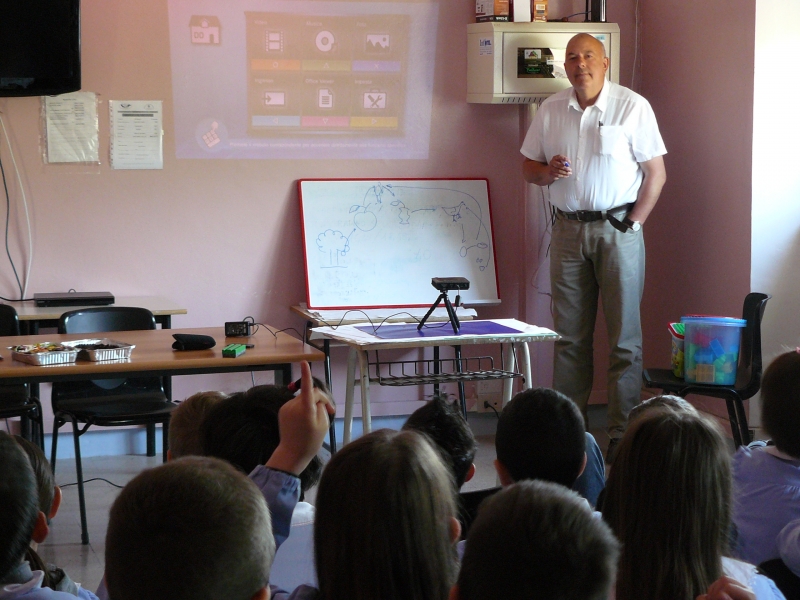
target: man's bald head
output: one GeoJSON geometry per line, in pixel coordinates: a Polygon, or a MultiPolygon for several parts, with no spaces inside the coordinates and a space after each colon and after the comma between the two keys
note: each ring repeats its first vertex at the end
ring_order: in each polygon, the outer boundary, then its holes
{"type": "Polygon", "coordinates": [[[603,44],[595,37],[587,33],[578,33],[570,39],[567,45],[566,52],[568,55],[572,47],[579,44],[587,44],[594,47],[596,53],[602,58],[606,57],[605,48],[603,44]]]}

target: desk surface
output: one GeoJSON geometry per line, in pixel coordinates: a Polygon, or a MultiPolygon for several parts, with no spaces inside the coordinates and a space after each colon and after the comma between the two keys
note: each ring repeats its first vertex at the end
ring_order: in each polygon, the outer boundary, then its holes
{"type": "Polygon", "coordinates": [[[223,327],[135,331],[125,331],[91,334],[47,334],[0,338],[2,360],[0,360],[0,379],[7,383],[36,382],[113,378],[138,374],[165,376],[262,370],[267,370],[276,366],[302,361],[319,361],[324,359],[324,353],[285,333],[279,333],[275,336],[264,327],[248,338],[225,338],[223,327]],[[64,365],[36,366],[12,360],[9,346],[47,341],[57,342],[90,338],[107,338],[136,345],[129,360],[100,362],[80,361],[64,365]],[[215,339],[216,345],[213,349],[198,351],[174,351],[172,347],[174,333],[207,334],[215,339]],[[222,358],[222,349],[229,343],[250,343],[256,346],[237,358],[222,358]]]}
{"type": "MultiPolygon", "coordinates": [[[[187,314],[187,309],[180,306],[168,299],[156,296],[137,296],[135,297],[116,297],[113,306],[130,306],[147,308],[156,316],[187,314]]],[[[64,312],[85,308],[93,308],[85,306],[37,307],[34,301],[9,302],[17,311],[20,321],[51,320],[58,320],[64,312]]]]}
{"type": "Polygon", "coordinates": [[[518,330],[520,333],[510,333],[479,335],[450,335],[393,339],[383,339],[364,332],[352,325],[343,325],[335,328],[331,327],[322,327],[311,329],[311,339],[330,338],[365,351],[402,348],[416,348],[428,346],[451,346],[481,344],[530,342],[535,341],[556,341],[560,336],[551,330],[529,324],[513,319],[494,319],[493,322],[518,330]]]}

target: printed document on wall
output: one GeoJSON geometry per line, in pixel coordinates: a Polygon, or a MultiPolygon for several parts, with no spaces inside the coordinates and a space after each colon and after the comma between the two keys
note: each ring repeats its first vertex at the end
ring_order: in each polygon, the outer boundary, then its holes
{"type": "Polygon", "coordinates": [[[96,94],[91,92],[77,92],[44,98],[44,108],[46,135],[47,163],[99,163],[98,119],[96,94]]]}
{"type": "Polygon", "coordinates": [[[163,133],[162,122],[163,114],[161,101],[109,101],[111,140],[110,148],[112,169],[163,169],[163,133]]]}

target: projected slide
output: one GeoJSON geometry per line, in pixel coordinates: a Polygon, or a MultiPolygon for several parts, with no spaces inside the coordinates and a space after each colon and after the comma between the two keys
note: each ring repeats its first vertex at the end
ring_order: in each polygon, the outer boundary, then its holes
{"type": "Polygon", "coordinates": [[[192,2],[169,0],[176,153],[178,158],[302,158],[425,159],[428,155],[438,5],[421,2],[364,2],[241,0],[192,2]]]}

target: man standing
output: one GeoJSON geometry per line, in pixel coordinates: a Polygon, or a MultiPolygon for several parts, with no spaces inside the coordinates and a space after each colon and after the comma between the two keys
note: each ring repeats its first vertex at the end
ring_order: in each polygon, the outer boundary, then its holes
{"type": "Polygon", "coordinates": [[[639,402],[642,370],[642,335],[639,309],[644,285],[645,249],[641,228],[656,203],[666,179],[663,156],[666,152],[650,103],[632,91],[605,79],[609,63],[603,44],[589,34],[578,34],[568,42],[564,65],[572,87],[548,98],[537,112],[520,150],[527,158],[522,171],[527,182],[550,187],[550,200],[557,210],[551,244],[551,282],[555,331],[563,337],[555,346],[553,387],[574,400],[585,416],[593,380],[593,337],[599,294],[602,298],[611,352],[608,379],[608,432],[611,439],[606,460],[610,459],[617,442],[625,430],[628,412],[639,402]]]}

